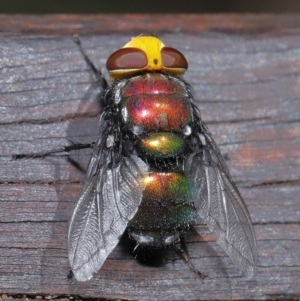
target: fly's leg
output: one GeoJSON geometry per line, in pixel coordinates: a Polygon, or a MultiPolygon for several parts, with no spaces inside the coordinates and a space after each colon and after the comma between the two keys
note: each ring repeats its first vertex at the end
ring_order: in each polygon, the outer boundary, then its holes
{"type": "Polygon", "coordinates": [[[174,249],[176,253],[184,259],[192,271],[199,276],[202,280],[206,278],[208,276],[203,274],[198,270],[197,269],[191,261],[188,254],[185,242],[183,237],[181,235],[180,240],[180,248],[179,248],[174,245],[173,246],[174,249]]]}
{"type": "Polygon", "coordinates": [[[85,52],[82,47],[81,41],[78,35],[74,35],[73,38],[74,41],[78,47],[81,53],[87,64],[93,72],[97,80],[97,81],[103,89],[106,89],[107,87],[107,82],[102,73],[100,70],[98,70],[94,64],[85,52]]]}
{"type": "Polygon", "coordinates": [[[94,143],[85,144],[75,143],[71,144],[73,145],[63,147],[61,148],[43,152],[38,153],[20,154],[15,154],[11,156],[13,161],[14,160],[29,159],[39,158],[43,158],[48,157],[55,154],[59,154],[61,153],[66,154],[68,162],[69,162],[77,169],[83,173],[87,171],[76,161],[69,156],[69,152],[84,149],[92,148],[94,147],[94,143]]]}
{"type": "Polygon", "coordinates": [[[72,270],[70,270],[67,276],[67,280],[72,283],[74,278],[74,274],[73,274],[72,270]]]}
{"type": "Polygon", "coordinates": [[[94,147],[94,143],[84,144],[78,143],[74,143],[74,144],[57,149],[52,150],[38,153],[22,154],[16,154],[12,155],[12,159],[15,160],[25,159],[36,158],[44,158],[50,156],[54,154],[64,153],[68,154],[71,151],[85,149],[94,147]]]}

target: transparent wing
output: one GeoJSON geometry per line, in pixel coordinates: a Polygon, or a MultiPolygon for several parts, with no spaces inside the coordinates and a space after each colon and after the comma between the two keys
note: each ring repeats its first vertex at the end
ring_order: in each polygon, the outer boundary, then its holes
{"type": "Polygon", "coordinates": [[[85,281],[91,278],[93,273],[99,270],[108,256],[115,247],[126,228],[129,220],[133,218],[137,210],[142,198],[142,193],[144,188],[139,181],[147,172],[147,165],[137,156],[119,157],[117,138],[108,127],[104,120],[101,125],[104,129],[95,145],[87,173],[86,180],[76,204],[70,221],[68,237],[68,248],[71,267],[76,279],[80,281],[85,281]]]}
{"type": "Polygon", "coordinates": [[[195,206],[198,213],[206,222],[210,230],[214,233],[217,241],[223,249],[230,257],[237,267],[249,277],[253,277],[255,272],[257,252],[255,236],[250,216],[246,206],[236,186],[232,180],[227,167],[216,144],[210,135],[205,124],[199,118],[198,122],[199,130],[196,135],[198,140],[197,151],[190,155],[185,159],[184,168],[186,174],[192,183],[195,206]]]}

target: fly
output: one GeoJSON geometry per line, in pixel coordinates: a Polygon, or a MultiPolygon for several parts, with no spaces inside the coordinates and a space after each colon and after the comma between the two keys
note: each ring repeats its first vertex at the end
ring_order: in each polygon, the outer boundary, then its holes
{"type": "MultiPolygon", "coordinates": [[[[256,240],[250,216],[245,204],[231,176],[224,160],[206,125],[203,121],[195,104],[196,100],[191,86],[181,78],[188,67],[187,61],[182,53],[175,49],[164,45],[158,38],[151,36],[140,36],[134,38],[108,58],[106,65],[109,75],[108,82],[84,52],[78,39],[75,40],[87,63],[95,74],[103,91],[101,99],[104,108],[100,120],[99,134],[97,140],[90,144],[76,144],[53,151],[38,154],[24,155],[15,155],[14,159],[42,157],[61,152],[69,152],[76,149],[93,148],[92,154],[83,185],[70,220],[68,236],[68,249],[70,264],[75,278],[80,281],[89,280],[102,266],[106,259],[116,246],[125,230],[131,239],[135,241],[137,248],[162,249],[176,244],[179,240],[183,246],[183,235],[190,230],[198,216],[202,217],[219,244],[230,257],[234,264],[248,277],[253,277],[256,265],[256,240]]],[[[178,251],[194,271],[196,271],[183,248],[178,251]]]]}

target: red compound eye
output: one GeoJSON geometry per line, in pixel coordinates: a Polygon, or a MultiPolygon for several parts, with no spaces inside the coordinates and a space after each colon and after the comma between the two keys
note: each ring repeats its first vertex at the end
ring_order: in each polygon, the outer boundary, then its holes
{"type": "Polygon", "coordinates": [[[177,50],[173,48],[169,47],[163,47],[161,50],[162,59],[162,63],[164,67],[169,68],[179,68],[186,69],[188,68],[188,64],[183,54],[177,50]]]}
{"type": "Polygon", "coordinates": [[[122,48],[113,53],[108,59],[106,65],[107,70],[109,71],[121,69],[140,69],[144,68],[147,64],[147,58],[144,52],[138,49],[134,48],[122,48]]]}

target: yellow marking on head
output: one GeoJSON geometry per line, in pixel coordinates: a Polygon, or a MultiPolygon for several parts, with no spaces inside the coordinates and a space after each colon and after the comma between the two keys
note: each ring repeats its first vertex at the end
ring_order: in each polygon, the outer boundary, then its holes
{"type": "Polygon", "coordinates": [[[143,69],[146,70],[161,70],[162,66],[161,49],[165,46],[158,38],[150,36],[138,36],[140,37],[135,37],[122,48],[130,47],[137,48],[141,50],[146,54],[148,63],[147,67],[143,69]]]}

